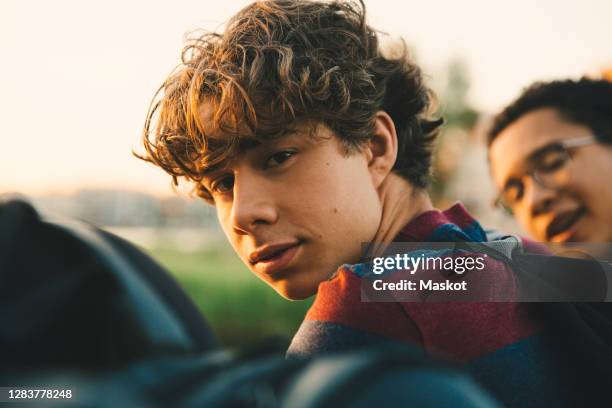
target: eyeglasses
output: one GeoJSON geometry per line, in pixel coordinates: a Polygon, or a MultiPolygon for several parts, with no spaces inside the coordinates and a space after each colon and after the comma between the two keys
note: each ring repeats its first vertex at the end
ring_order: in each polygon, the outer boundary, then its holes
{"type": "Polygon", "coordinates": [[[596,143],[598,143],[594,136],[591,135],[569,139],[566,139],[544,147],[531,154],[528,161],[532,163],[532,169],[526,173],[523,177],[514,179],[509,181],[493,202],[493,206],[500,206],[510,213],[523,200],[525,187],[523,182],[524,176],[529,176],[533,181],[542,187],[553,189],[558,189],[568,184],[571,179],[571,160],[570,149],[576,148],[596,143]]]}

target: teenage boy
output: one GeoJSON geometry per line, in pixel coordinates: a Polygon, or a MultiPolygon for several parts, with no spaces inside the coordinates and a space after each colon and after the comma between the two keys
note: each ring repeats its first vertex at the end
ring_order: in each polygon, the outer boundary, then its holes
{"type": "MultiPolygon", "coordinates": [[[[432,97],[417,66],[409,61],[404,53],[392,57],[382,54],[376,32],[366,24],[363,5],[355,2],[267,1],[252,3],[230,20],[223,34],[207,34],[192,41],[183,52],[183,63],[164,83],[151,108],[145,127],[146,158],[173,176],[193,181],[200,196],[216,208],[221,226],[233,247],[249,269],[288,299],[304,299],[317,293],[317,298],[290,346],[289,355],[310,354],[397,342],[413,344],[463,362],[500,399],[510,405],[562,404],[567,399],[559,356],[550,338],[545,337],[542,325],[530,315],[525,305],[510,303],[377,303],[361,301],[359,266],[362,242],[389,243],[396,241],[486,241],[484,231],[459,203],[446,211],[434,210],[427,192],[431,161],[431,147],[440,121],[428,119],[432,97]]],[[[504,264],[489,258],[486,268],[495,288],[511,288],[516,278],[504,264]]]]}
{"type": "MultiPolygon", "coordinates": [[[[585,242],[600,244],[583,249],[593,255],[609,257],[609,244],[612,240],[612,184],[609,178],[612,173],[612,82],[584,78],[579,80],[562,80],[535,83],[524,90],[520,96],[495,117],[488,135],[489,160],[493,177],[499,191],[496,203],[511,213],[534,238],[540,241],[560,244],[585,242]]],[[[568,356],[576,362],[573,369],[581,379],[583,395],[591,400],[589,406],[599,399],[608,398],[605,393],[612,383],[612,348],[602,331],[610,333],[612,310],[609,303],[585,304],[549,304],[537,306],[548,315],[548,320],[557,320],[564,333],[562,337],[567,344],[568,356]],[[606,328],[593,336],[587,328],[596,321],[606,328]],[[581,339],[582,333],[588,333],[587,340],[581,339]]]]}
{"type": "Polygon", "coordinates": [[[527,88],[519,97],[495,117],[493,126],[488,135],[489,157],[493,177],[500,192],[496,202],[512,212],[516,218],[535,239],[545,242],[612,242],[612,183],[609,178],[612,173],[612,83],[602,80],[581,79],[536,83],[527,88]]]}

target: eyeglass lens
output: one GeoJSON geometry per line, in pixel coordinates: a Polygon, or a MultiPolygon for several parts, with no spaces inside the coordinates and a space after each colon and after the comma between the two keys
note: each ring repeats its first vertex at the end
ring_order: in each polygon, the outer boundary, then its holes
{"type": "MultiPolygon", "coordinates": [[[[559,146],[558,148],[552,149],[541,155],[533,165],[533,171],[526,173],[532,176],[533,180],[541,186],[547,188],[559,188],[565,185],[570,181],[571,173],[569,164],[570,160],[569,154],[563,147],[559,146]]],[[[504,190],[501,197],[503,206],[512,207],[519,203],[523,197],[525,187],[523,181],[516,180],[515,182],[509,184],[504,190]]]]}

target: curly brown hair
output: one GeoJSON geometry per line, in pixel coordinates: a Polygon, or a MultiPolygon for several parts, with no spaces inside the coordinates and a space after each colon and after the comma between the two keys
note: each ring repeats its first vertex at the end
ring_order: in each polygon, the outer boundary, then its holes
{"type": "Polygon", "coordinates": [[[243,9],[229,21],[223,34],[206,33],[189,40],[182,53],[182,62],[165,81],[154,97],[148,112],[143,135],[146,154],[138,157],[157,165],[173,176],[175,186],[179,176],[199,183],[205,172],[226,162],[240,151],[240,139],[247,137],[262,140],[281,136],[303,122],[324,123],[340,138],[347,154],[359,149],[369,138],[373,130],[376,112],[382,110],[393,118],[398,136],[398,157],[393,169],[414,185],[423,188],[428,185],[431,165],[431,145],[442,120],[429,120],[433,95],[424,83],[420,69],[408,58],[405,45],[397,57],[389,58],[382,55],[376,31],[365,23],[365,7],[362,1],[334,1],[273,0],[255,2],[243,9]],[[204,105],[208,114],[201,114],[204,105]]]}
{"type": "Polygon", "coordinates": [[[548,82],[536,82],[525,88],[519,97],[494,117],[492,125],[487,134],[487,141],[489,147],[501,132],[524,115],[535,110],[545,108],[554,108],[565,120],[588,127],[600,142],[612,145],[612,83],[606,80],[598,79],[592,79],[585,77],[578,80],[567,79],[548,82]]]}

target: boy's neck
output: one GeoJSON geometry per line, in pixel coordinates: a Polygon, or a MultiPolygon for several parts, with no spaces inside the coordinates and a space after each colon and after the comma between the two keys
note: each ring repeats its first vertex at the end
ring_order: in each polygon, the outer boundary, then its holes
{"type": "Polygon", "coordinates": [[[392,242],[402,229],[406,225],[413,219],[423,213],[434,209],[429,196],[426,190],[416,188],[409,183],[397,174],[391,173],[380,186],[378,190],[382,206],[381,222],[372,242],[387,244],[392,242]]]}

